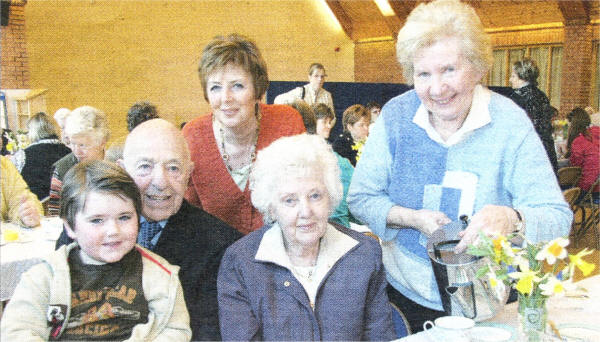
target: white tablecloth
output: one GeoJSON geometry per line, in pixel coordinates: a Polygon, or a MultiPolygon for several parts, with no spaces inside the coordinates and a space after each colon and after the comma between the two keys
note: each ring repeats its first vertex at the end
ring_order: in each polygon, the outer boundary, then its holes
{"type": "Polygon", "coordinates": [[[15,288],[19,281],[22,274],[32,266],[42,261],[46,255],[54,251],[56,241],[62,230],[62,221],[59,217],[42,218],[40,226],[32,229],[26,228],[22,228],[12,223],[2,222],[1,227],[2,233],[0,249],[0,300],[3,301],[10,299],[15,288]],[[19,232],[19,240],[14,242],[4,242],[5,229],[12,229],[19,232]]]}
{"type": "MultiPolygon", "coordinates": [[[[586,289],[585,297],[552,297],[548,299],[547,305],[548,313],[547,318],[555,324],[565,341],[600,341],[600,274],[592,277],[587,278],[576,283],[579,286],[586,289]]],[[[495,317],[485,322],[477,323],[482,325],[503,326],[507,326],[515,332],[518,330],[517,302],[506,305],[500,313],[495,317]]],[[[398,340],[402,342],[435,342],[436,340],[428,337],[437,335],[433,334],[427,335],[424,331],[398,340]]],[[[561,341],[548,335],[546,341],[561,341]]]]}

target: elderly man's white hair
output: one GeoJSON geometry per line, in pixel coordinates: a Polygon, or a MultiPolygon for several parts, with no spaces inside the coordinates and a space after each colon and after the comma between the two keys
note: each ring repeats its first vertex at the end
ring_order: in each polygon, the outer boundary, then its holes
{"type": "Polygon", "coordinates": [[[337,160],[330,145],[321,137],[317,135],[301,134],[293,136],[280,138],[259,152],[250,174],[250,186],[252,204],[263,214],[263,221],[267,224],[274,222],[274,218],[270,216],[269,210],[277,195],[277,188],[287,177],[308,176],[321,176],[327,190],[330,201],[330,215],[341,201],[343,194],[343,188],[340,179],[340,171],[337,160]]]}

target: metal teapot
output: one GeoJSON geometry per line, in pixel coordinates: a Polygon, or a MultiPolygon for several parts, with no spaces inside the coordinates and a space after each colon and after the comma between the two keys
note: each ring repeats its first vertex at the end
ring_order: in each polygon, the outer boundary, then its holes
{"type": "Polygon", "coordinates": [[[427,248],[440,294],[444,310],[447,315],[462,316],[481,321],[494,317],[505,304],[508,297],[509,288],[500,282],[495,289],[486,278],[476,278],[477,270],[483,266],[485,262],[483,258],[464,253],[454,254],[454,248],[460,240],[458,233],[466,227],[468,221],[467,217],[461,217],[461,221],[450,223],[434,232],[428,239],[427,248]]]}

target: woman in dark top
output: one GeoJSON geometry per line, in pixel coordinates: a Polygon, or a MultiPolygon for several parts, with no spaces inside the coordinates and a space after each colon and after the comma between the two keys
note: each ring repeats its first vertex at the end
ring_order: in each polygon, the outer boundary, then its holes
{"type": "Polygon", "coordinates": [[[556,174],[558,168],[556,152],[552,135],[552,127],[551,123],[553,111],[547,96],[537,87],[537,79],[539,75],[539,71],[534,61],[527,58],[513,63],[513,70],[509,80],[514,90],[510,97],[514,102],[524,109],[531,120],[543,144],[553,168],[556,174]]]}
{"type": "Polygon", "coordinates": [[[51,177],[54,163],[72,151],[61,142],[57,133],[57,127],[53,119],[41,111],[29,119],[27,123],[29,140],[33,143],[26,148],[18,151],[11,157],[11,159],[19,171],[32,192],[41,200],[49,195],[51,177]]]}
{"type": "Polygon", "coordinates": [[[338,136],[332,144],[333,150],[341,156],[348,159],[354,167],[356,166],[358,150],[352,148],[356,142],[366,140],[369,133],[370,114],[365,107],[359,104],[356,104],[349,107],[344,111],[342,121],[344,132],[338,136]]]}

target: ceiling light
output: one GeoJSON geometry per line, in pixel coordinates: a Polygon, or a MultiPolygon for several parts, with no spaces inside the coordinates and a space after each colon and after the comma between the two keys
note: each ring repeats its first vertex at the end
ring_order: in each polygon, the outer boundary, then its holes
{"type": "Polygon", "coordinates": [[[395,14],[388,1],[389,0],[374,0],[374,1],[379,9],[383,16],[394,16],[395,14]]]}

